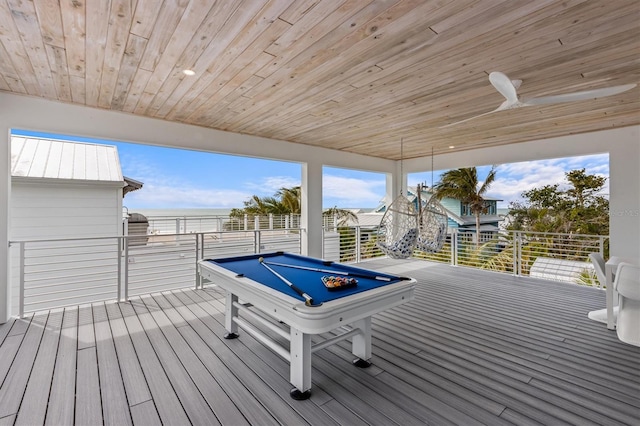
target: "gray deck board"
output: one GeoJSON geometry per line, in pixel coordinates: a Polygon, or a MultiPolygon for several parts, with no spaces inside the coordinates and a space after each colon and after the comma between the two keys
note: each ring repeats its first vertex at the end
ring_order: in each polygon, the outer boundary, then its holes
{"type": "Polygon", "coordinates": [[[0,344],[2,343],[11,330],[14,324],[15,320],[15,318],[10,318],[5,324],[1,324],[0,327],[0,344]]]}
{"type": "Polygon", "coordinates": [[[128,303],[121,303],[119,306],[123,316],[128,331],[135,349],[137,357],[146,379],[159,416],[164,424],[189,424],[189,419],[175,391],[169,378],[166,374],[143,328],[132,304],[128,303]]]}
{"type": "Polygon", "coordinates": [[[239,409],[234,405],[214,377],[215,371],[210,372],[181,335],[176,327],[187,324],[182,318],[161,295],[140,298],[150,310],[151,314],[178,358],[219,421],[223,424],[227,424],[248,425],[239,409]],[[169,318],[178,319],[179,323],[174,325],[169,318]],[[162,310],[153,309],[156,304],[162,306],[162,310]],[[167,315],[169,313],[174,315],[167,315]]]}
{"type": "MultiPolygon", "coordinates": [[[[288,363],[243,331],[239,339],[224,340],[224,293],[214,285],[201,290],[186,289],[138,297],[123,303],[100,303],[42,313],[0,325],[0,424],[92,424],[179,425],[193,424],[252,425],[366,425],[479,424],[500,425],[575,424],[640,425],[640,349],[623,343],[601,323],[588,320],[587,312],[604,307],[604,292],[590,288],[415,261],[377,259],[361,266],[416,277],[416,300],[373,317],[373,364],[368,370],[351,366],[350,342],[346,341],[314,353],[312,396],[308,401],[293,401],[289,396],[288,363]]],[[[318,342],[332,333],[313,338],[318,342]]],[[[273,335],[259,323],[255,326],[273,335]]],[[[273,338],[286,345],[280,335],[273,338]]]]}
{"type": "Polygon", "coordinates": [[[134,406],[152,399],[146,380],[123,318],[119,307],[117,303],[107,303],[105,306],[111,330],[123,381],[126,392],[128,404],[134,406]]]}
{"type": "Polygon", "coordinates": [[[129,411],[129,406],[119,362],[116,352],[115,345],[108,319],[106,309],[103,303],[97,303],[93,305],[94,327],[96,342],[96,346],[103,416],[105,424],[109,424],[126,425],[131,424],[131,415],[129,411]]]}
{"type": "Polygon", "coordinates": [[[7,416],[0,418],[0,426],[9,426],[13,425],[15,421],[16,416],[15,414],[13,415],[7,416]]]}
{"type": "Polygon", "coordinates": [[[4,381],[19,349],[23,339],[25,335],[16,335],[14,336],[9,336],[5,339],[0,347],[0,383],[4,381]]]}
{"type": "Polygon", "coordinates": [[[134,298],[132,303],[140,321],[163,367],[191,422],[197,424],[204,424],[215,425],[220,423],[175,353],[173,349],[156,323],[146,306],[139,298],[134,298]]]}
{"type": "Polygon", "coordinates": [[[17,414],[32,370],[48,316],[48,312],[33,315],[17,353],[11,366],[0,388],[0,417],[17,414]]]}
{"type": "Polygon", "coordinates": [[[29,379],[23,398],[21,407],[16,420],[16,425],[31,425],[44,423],[57,350],[61,334],[60,330],[62,323],[63,315],[63,311],[56,311],[49,314],[38,351],[29,379]]]}
{"type": "Polygon", "coordinates": [[[23,335],[25,334],[30,324],[31,319],[31,315],[30,315],[23,318],[13,320],[13,323],[7,336],[12,336],[23,335]]]}
{"type": "Polygon", "coordinates": [[[75,414],[75,420],[76,424],[85,425],[91,425],[102,424],[102,408],[101,404],[99,376],[97,368],[97,359],[95,347],[87,347],[78,351],[77,358],[77,376],[75,414]]]}
{"type": "Polygon", "coordinates": [[[279,424],[253,394],[236,376],[232,374],[220,358],[210,348],[207,343],[213,340],[218,340],[219,336],[212,333],[187,306],[183,305],[179,298],[174,294],[165,294],[166,299],[173,305],[180,314],[191,326],[178,328],[182,337],[214,377],[234,404],[251,424],[274,425],[279,424]]]}
{"type": "Polygon", "coordinates": [[[130,410],[133,421],[135,425],[150,426],[160,425],[162,423],[156,408],[153,400],[150,400],[131,406],[130,410]]]}
{"type": "Polygon", "coordinates": [[[50,395],[45,422],[45,424],[53,426],[67,424],[72,424],[74,420],[76,377],[76,371],[78,319],[78,311],[77,307],[65,308],[62,323],[61,333],[57,350],[50,395]]]}

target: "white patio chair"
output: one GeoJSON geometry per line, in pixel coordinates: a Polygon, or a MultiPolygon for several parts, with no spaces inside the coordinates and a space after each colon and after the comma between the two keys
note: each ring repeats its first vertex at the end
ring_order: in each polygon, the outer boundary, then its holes
{"type": "Polygon", "coordinates": [[[619,339],[624,342],[636,346],[640,346],[640,267],[627,263],[622,262],[618,266],[614,283],[614,289],[617,290],[619,299],[619,307],[617,319],[617,334],[619,339]]]}
{"type": "MultiPolygon", "coordinates": [[[[606,284],[605,265],[605,261],[601,253],[590,253],[589,256],[590,259],[593,264],[597,279],[599,283],[598,288],[603,288],[606,284]]],[[[588,313],[588,318],[595,321],[601,322],[607,324],[607,312],[606,308],[592,311],[588,313]]],[[[614,321],[617,316],[618,306],[614,306],[614,321]]],[[[614,293],[614,305],[617,305],[617,298],[614,293]]]]}
{"type": "Polygon", "coordinates": [[[589,253],[589,257],[594,267],[599,284],[598,287],[601,288],[606,284],[605,269],[605,261],[603,257],[600,253],[589,253]]]}

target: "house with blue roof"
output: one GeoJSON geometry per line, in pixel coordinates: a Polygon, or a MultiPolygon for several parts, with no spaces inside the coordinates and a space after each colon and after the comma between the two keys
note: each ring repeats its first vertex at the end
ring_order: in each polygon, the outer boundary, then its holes
{"type": "MultiPolygon", "coordinates": [[[[439,201],[446,211],[448,219],[448,224],[449,232],[456,231],[459,233],[476,233],[476,220],[475,216],[471,211],[469,205],[464,203],[459,200],[447,197],[439,201]]],[[[486,240],[492,238],[499,230],[499,224],[505,218],[498,214],[497,204],[501,199],[489,197],[485,197],[486,213],[481,214],[480,219],[480,225],[481,239],[486,240]]],[[[408,187],[406,196],[418,211],[418,200],[417,187],[408,187]]],[[[429,200],[433,193],[426,187],[422,187],[420,196],[421,200],[429,200]]],[[[387,206],[384,202],[373,211],[382,214],[386,211],[387,206]]]]}

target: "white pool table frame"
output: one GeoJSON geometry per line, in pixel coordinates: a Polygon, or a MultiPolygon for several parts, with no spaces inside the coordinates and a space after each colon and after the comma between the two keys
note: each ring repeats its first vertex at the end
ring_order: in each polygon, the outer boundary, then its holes
{"type": "MultiPolygon", "coordinates": [[[[225,326],[229,336],[236,337],[239,327],[270,348],[290,363],[290,382],[296,388],[292,390],[292,396],[297,399],[305,399],[310,395],[311,383],[311,357],[312,353],[345,339],[352,338],[352,353],[360,360],[369,362],[371,355],[371,315],[410,301],[414,298],[415,279],[408,279],[326,302],[318,306],[308,306],[302,301],[282,293],[249,278],[239,276],[233,272],[207,260],[201,260],[198,268],[200,275],[226,291],[225,326]],[[288,350],[238,315],[240,312],[265,326],[290,342],[288,350]],[[342,333],[332,338],[313,345],[310,336],[342,328],[342,333]],[[289,333],[263,317],[252,312],[248,307],[254,307],[277,321],[283,322],[289,326],[289,333]]],[[[359,365],[368,365],[363,362],[359,365]]]]}

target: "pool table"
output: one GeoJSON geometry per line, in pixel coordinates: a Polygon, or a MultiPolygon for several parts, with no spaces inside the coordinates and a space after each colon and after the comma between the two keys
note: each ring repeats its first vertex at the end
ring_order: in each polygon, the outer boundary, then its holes
{"type": "Polygon", "coordinates": [[[371,315],[412,300],[414,296],[415,279],[387,274],[315,258],[281,252],[275,252],[202,260],[197,263],[200,276],[226,291],[225,326],[227,333],[224,338],[237,338],[239,327],[273,350],[290,363],[291,396],[295,399],[307,399],[311,393],[311,356],[313,352],[348,338],[352,338],[352,353],[356,356],[355,365],[362,368],[370,366],[371,350],[371,315]],[[289,348],[284,347],[245,319],[250,318],[285,340],[289,340],[289,348]],[[337,335],[312,345],[311,336],[331,331],[339,329],[337,335]],[[276,321],[264,321],[265,316],[257,314],[252,310],[256,308],[276,321]],[[288,332],[277,321],[289,326],[288,332]]]}

